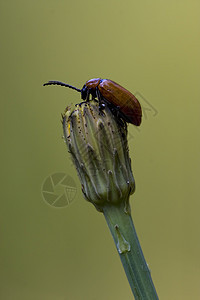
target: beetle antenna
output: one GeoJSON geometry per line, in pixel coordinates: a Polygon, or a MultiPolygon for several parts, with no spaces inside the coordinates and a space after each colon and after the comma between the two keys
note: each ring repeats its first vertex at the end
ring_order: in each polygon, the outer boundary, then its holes
{"type": "Polygon", "coordinates": [[[67,87],[75,90],[79,92],[81,92],[81,89],[79,89],[75,87],[59,81],[48,81],[47,83],[43,84],[43,86],[52,85],[57,85],[67,87]]]}

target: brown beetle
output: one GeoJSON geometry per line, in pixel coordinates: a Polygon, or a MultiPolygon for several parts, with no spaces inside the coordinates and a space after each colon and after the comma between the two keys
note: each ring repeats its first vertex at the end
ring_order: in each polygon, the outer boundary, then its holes
{"type": "Polygon", "coordinates": [[[127,90],[118,84],[111,80],[98,78],[88,80],[81,90],[77,88],[59,81],[50,81],[44,84],[44,86],[49,85],[59,85],[71,88],[81,93],[81,98],[84,100],[89,101],[90,94],[94,100],[96,98],[99,100],[100,108],[103,108],[104,104],[105,103],[112,108],[112,111],[116,112],[125,122],[131,123],[137,126],[141,125],[142,112],[140,104],[136,97],[131,93],[127,90]]]}

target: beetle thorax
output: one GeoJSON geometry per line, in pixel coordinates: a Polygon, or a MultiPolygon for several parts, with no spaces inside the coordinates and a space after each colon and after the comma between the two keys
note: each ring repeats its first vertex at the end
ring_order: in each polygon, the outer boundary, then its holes
{"type": "Polygon", "coordinates": [[[81,91],[81,98],[84,100],[89,100],[89,95],[92,95],[93,100],[96,96],[96,89],[100,83],[101,82],[101,78],[94,78],[96,79],[92,79],[86,82],[86,83],[83,87],[81,91]]]}

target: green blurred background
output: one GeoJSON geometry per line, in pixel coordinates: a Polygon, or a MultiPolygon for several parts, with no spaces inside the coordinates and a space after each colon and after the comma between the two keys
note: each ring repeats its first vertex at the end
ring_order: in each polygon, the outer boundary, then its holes
{"type": "Polygon", "coordinates": [[[199,134],[200,88],[199,82],[200,24],[199,13],[200,1],[133,1],[129,0],[119,1],[60,1],[29,1],[0,1],[1,55],[1,197],[0,224],[0,300],[109,300],[133,299],[132,295],[111,236],[103,216],[90,204],[83,199],[79,181],[62,138],[60,115],[68,104],[79,102],[80,95],[71,90],[60,87],[42,87],[43,83],[49,80],[62,80],[80,88],[87,80],[95,77],[110,78],[137,94],[142,103],[145,114],[140,130],[129,125],[130,152],[137,188],[136,192],[131,198],[133,218],[145,256],[150,268],[160,299],[200,299],[200,267],[199,254],[200,250],[199,191],[200,151],[199,134]],[[42,199],[41,188],[47,175],[62,171],[72,177],[77,187],[77,194],[72,203],[64,208],[53,208],[42,199]]]}

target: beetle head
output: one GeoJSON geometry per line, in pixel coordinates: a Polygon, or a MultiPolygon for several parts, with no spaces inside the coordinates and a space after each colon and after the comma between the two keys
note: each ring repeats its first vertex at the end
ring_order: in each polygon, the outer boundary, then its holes
{"type": "Polygon", "coordinates": [[[92,95],[92,99],[95,99],[96,95],[96,89],[94,88],[89,88],[85,85],[87,84],[85,84],[82,89],[81,92],[81,97],[82,99],[87,101],[89,100],[89,96],[92,95]]]}

